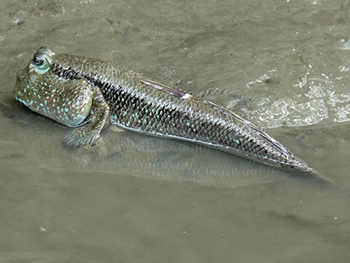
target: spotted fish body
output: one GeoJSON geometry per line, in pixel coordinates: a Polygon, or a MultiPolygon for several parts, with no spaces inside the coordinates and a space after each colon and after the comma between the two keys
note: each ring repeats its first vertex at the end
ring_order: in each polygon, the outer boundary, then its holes
{"type": "Polygon", "coordinates": [[[68,147],[75,148],[93,145],[100,135],[101,130],[105,128],[110,124],[114,124],[124,129],[160,137],[177,139],[201,144],[262,163],[310,177],[321,178],[313,169],[278,142],[255,125],[234,113],[211,102],[201,97],[184,92],[146,78],[142,75],[109,62],[98,59],[66,54],[56,54],[44,46],[37,50],[27,67],[17,73],[17,79],[15,87],[15,98],[32,110],[70,127],[80,126],[64,136],[63,142],[68,147]]]}

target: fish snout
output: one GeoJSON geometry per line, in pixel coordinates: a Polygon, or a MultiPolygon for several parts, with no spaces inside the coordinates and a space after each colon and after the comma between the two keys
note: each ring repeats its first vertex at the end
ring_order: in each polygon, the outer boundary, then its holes
{"type": "Polygon", "coordinates": [[[16,80],[14,88],[14,96],[16,100],[26,105],[28,105],[28,101],[32,100],[31,95],[31,86],[32,80],[30,76],[28,74],[26,68],[25,68],[21,70],[19,70],[16,74],[16,80]]]}

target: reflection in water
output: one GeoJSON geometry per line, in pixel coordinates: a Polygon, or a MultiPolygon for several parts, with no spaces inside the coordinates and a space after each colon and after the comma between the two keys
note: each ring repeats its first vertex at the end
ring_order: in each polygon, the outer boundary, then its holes
{"type": "Polygon", "coordinates": [[[193,182],[205,186],[210,186],[234,188],[235,187],[269,182],[282,179],[286,177],[287,173],[231,155],[193,144],[170,140],[155,138],[127,132],[120,134],[110,134],[109,138],[103,138],[105,145],[109,145],[103,150],[99,150],[100,154],[99,156],[81,153],[77,163],[84,164],[84,168],[90,171],[99,171],[123,174],[128,174],[139,177],[182,182],[193,182]],[[82,157],[85,161],[80,161],[82,157]]]}

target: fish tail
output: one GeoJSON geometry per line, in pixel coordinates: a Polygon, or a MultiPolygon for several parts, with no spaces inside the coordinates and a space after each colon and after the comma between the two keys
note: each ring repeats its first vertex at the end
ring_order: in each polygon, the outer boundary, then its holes
{"type": "Polygon", "coordinates": [[[323,176],[314,169],[312,168],[311,168],[301,175],[304,177],[315,179],[320,183],[323,185],[331,186],[335,186],[335,183],[323,176]]]}

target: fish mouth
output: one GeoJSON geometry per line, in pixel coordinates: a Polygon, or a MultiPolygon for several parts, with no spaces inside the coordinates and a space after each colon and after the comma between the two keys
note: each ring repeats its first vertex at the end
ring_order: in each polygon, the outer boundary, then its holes
{"type": "Polygon", "coordinates": [[[24,69],[20,70],[16,73],[16,79],[15,86],[13,92],[15,96],[15,99],[20,101],[21,98],[23,94],[24,89],[23,86],[23,79],[24,69]]]}

